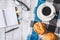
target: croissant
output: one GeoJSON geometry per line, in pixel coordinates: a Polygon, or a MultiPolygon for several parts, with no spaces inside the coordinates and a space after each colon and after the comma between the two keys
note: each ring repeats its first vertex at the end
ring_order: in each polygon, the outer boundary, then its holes
{"type": "Polygon", "coordinates": [[[58,39],[57,35],[51,32],[44,34],[43,40],[58,40],[58,39]]]}
{"type": "Polygon", "coordinates": [[[45,33],[46,31],[45,25],[41,22],[38,22],[34,24],[34,31],[41,35],[45,33]]]}

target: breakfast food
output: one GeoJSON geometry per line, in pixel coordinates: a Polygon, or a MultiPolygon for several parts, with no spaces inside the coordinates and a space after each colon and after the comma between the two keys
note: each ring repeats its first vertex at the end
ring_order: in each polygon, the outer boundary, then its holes
{"type": "Polygon", "coordinates": [[[54,33],[50,32],[45,34],[44,35],[43,40],[58,40],[57,34],[56,36],[54,33]]]}
{"type": "Polygon", "coordinates": [[[38,22],[34,24],[34,31],[41,35],[45,33],[46,31],[45,25],[41,22],[38,22]]]}

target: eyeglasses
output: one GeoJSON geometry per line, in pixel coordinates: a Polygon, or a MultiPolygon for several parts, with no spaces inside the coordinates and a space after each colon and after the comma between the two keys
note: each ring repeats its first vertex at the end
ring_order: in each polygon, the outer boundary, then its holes
{"type": "Polygon", "coordinates": [[[20,4],[17,6],[21,6],[21,8],[25,11],[29,11],[30,9],[26,4],[21,1],[17,0],[16,1],[20,4]]]}

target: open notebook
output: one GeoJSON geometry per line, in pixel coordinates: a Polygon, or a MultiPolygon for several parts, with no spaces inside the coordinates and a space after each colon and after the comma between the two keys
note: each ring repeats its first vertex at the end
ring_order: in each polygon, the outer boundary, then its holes
{"type": "Polygon", "coordinates": [[[15,7],[10,7],[8,8],[4,9],[6,10],[0,10],[0,28],[3,27],[10,26],[18,24],[17,19],[16,12],[15,11],[15,7]]]}

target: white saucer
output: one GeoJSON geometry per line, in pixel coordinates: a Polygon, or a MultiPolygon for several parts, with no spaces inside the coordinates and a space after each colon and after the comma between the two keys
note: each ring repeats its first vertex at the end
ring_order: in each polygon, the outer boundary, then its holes
{"type": "Polygon", "coordinates": [[[55,8],[52,3],[48,2],[46,2],[42,4],[38,7],[37,14],[38,18],[42,20],[43,21],[49,21],[54,18],[56,12],[55,8]],[[42,9],[45,7],[49,7],[51,10],[51,14],[47,16],[46,16],[42,14],[42,9]]]}

